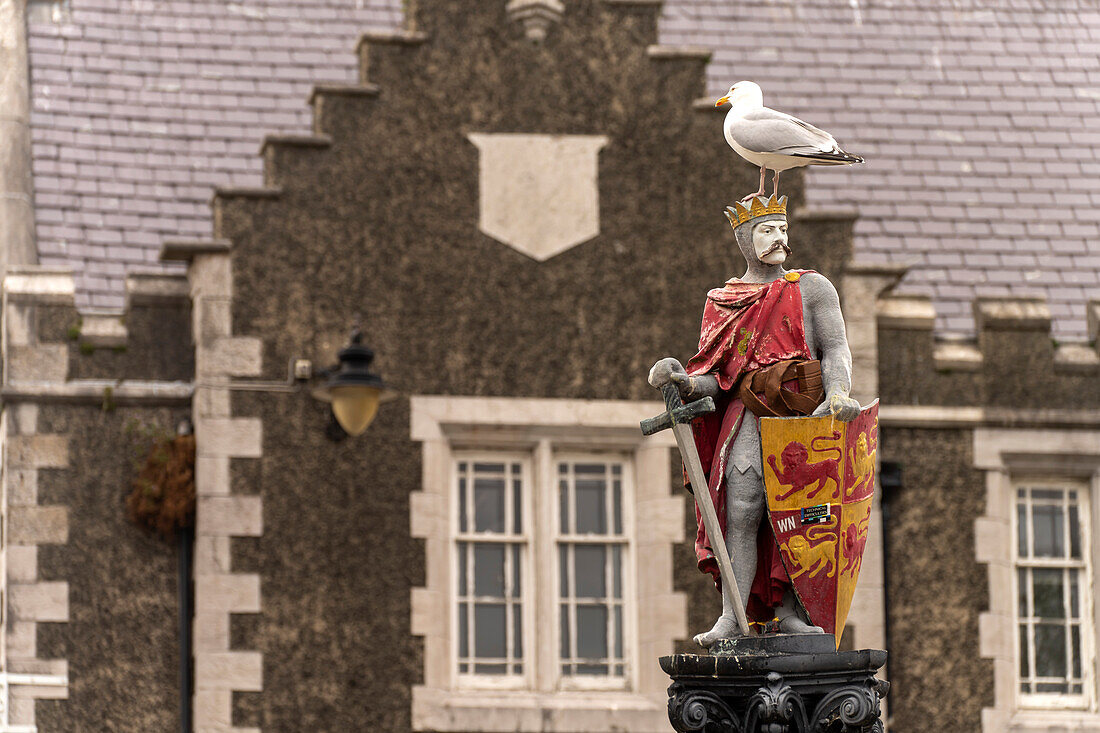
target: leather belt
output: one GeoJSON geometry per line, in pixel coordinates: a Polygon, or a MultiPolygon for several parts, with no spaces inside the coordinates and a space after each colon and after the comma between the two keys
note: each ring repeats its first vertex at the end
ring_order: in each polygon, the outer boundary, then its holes
{"type": "Polygon", "coordinates": [[[790,359],[744,374],[739,381],[737,392],[745,407],[758,417],[786,417],[811,414],[823,400],[824,394],[820,361],[790,359]],[[796,379],[799,388],[797,392],[784,387],[784,383],[796,379]],[[759,397],[758,393],[763,393],[766,402],[759,397]]]}

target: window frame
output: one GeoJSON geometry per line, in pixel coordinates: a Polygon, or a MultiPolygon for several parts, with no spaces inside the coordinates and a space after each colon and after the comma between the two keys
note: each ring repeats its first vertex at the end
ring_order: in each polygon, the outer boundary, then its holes
{"type": "MultiPolygon", "coordinates": [[[[410,398],[410,439],[420,445],[420,490],[410,493],[410,535],[424,542],[425,579],[423,587],[410,588],[410,627],[423,644],[423,683],[412,687],[412,730],[456,732],[491,728],[526,733],[542,731],[549,718],[558,729],[606,733],[623,729],[641,733],[667,732],[667,677],[658,665],[646,662],[675,652],[677,640],[689,639],[686,594],[674,587],[674,556],[686,539],[685,525],[690,499],[679,486],[679,470],[674,470],[675,442],[670,430],[643,437],[637,424],[665,409],[659,401],[645,401],[419,395],[410,398]],[[630,690],[574,690],[540,682],[535,689],[491,689],[460,687],[456,684],[455,631],[453,520],[455,454],[466,452],[531,453],[533,475],[553,476],[555,450],[560,456],[573,449],[589,453],[607,452],[626,457],[632,476],[633,499],[626,504],[634,512],[631,566],[623,583],[631,584],[634,601],[634,629],[645,629],[644,635],[631,634],[633,665],[630,690]]],[[[537,680],[555,680],[556,639],[544,634],[528,643],[537,645],[537,680]]],[[[533,516],[527,526],[538,528],[540,518],[558,511],[556,496],[544,490],[527,506],[533,516]]],[[[533,623],[554,627],[556,596],[542,594],[549,602],[535,603],[533,623]]],[[[552,552],[544,552],[534,572],[550,578],[556,577],[552,552]]],[[[541,536],[553,552],[554,535],[544,531],[541,536]]]]}
{"type": "Polygon", "coordinates": [[[626,671],[623,677],[567,675],[562,673],[560,608],[563,600],[563,592],[560,586],[561,574],[559,545],[563,543],[577,544],[577,540],[592,539],[583,535],[567,535],[562,531],[560,511],[554,511],[552,525],[554,575],[548,585],[553,587],[555,621],[553,628],[555,681],[554,688],[561,690],[584,690],[629,691],[635,689],[637,682],[635,671],[638,665],[636,620],[638,600],[635,591],[636,572],[633,549],[637,538],[634,511],[634,467],[631,456],[626,454],[599,450],[583,453],[574,448],[554,452],[549,491],[559,500],[560,480],[557,466],[562,462],[589,462],[618,463],[622,468],[621,520],[623,529],[621,572],[623,619],[623,662],[626,671]]]}
{"type": "MultiPolygon", "coordinates": [[[[1017,481],[1051,480],[1072,481],[1087,488],[1090,505],[1089,528],[1100,528],[1100,429],[1064,426],[1054,421],[1038,426],[1016,427],[986,425],[974,419],[972,449],[973,467],[985,474],[985,512],[976,518],[974,528],[974,560],[987,568],[989,608],[979,615],[979,656],[993,662],[994,700],[980,712],[984,733],[1044,733],[1053,725],[1100,733],[1100,714],[1098,710],[1094,677],[1090,709],[1043,708],[1024,705],[1020,693],[1016,587],[1013,543],[1017,541],[1013,532],[1017,481]]],[[[1095,672],[1096,640],[1092,639],[1083,664],[1095,672]]],[[[1092,575],[1100,571],[1097,554],[1100,542],[1091,542],[1092,575]]],[[[1099,626],[1100,604],[1093,603],[1091,619],[1093,630],[1099,626]]],[[[1098,585],[1095,578],[1089,579],[1095,589],[1098,585]]]]}
{"type": "MultiPolygon", "coordinates": [[[[1094,604],[1093,597],[1095,566],[1092,555],[1093,551],[1092,533],[1095,522],[1093,515],[1093,502],[1088,481],[1062,476],[1013,472],[1010,483],[1010,537],[1012,573],[1012,607],[1015,692],[1017,709],[1030,710],[1095,711],[1096,705],[1094,604]],[[1019,569],[1024,568],[1031,570],[1043,567],[1061,569],[1073,567],[1078,569],[1083,577],[1079,601],[1080,606],[1082,693],[1028,693],[1021,690],[1020,664],[1022,652],[1019,633],[1021,621],[1019,613],[1019,569]],[[1077,493],[1078,521],[1081,560],[1076,564],[1069,558],[1046,561],[1041,559],[1020,557],[1018,539],[1020,530],[1018,516],[1019,490],[1054,489],[1065,491],[1072,490],[1077,493]]],[[[1034,547],[1033,527],[1026,528],[1029,547],[1034,547]]],[[[1029,671],[1035,673],[1034,660],[1029,658],[1029,671]]],[[[1029,495],[1027,500],[1030,504],[1034,499],[1029,495]]]]}
{"type": "Polygon", "coordinates": [[[633,546],[636,534],[633,506],[634,469],[632,457],[628,452],[600,449],[584,452],[573,444],[560,449],[554,440],[546,440],[528,450],[477,449],[467,445],[452,452],[450,486],[457,496],[461,463],[487,462],[519,464],[524,505],[522,512],[523,532],[496,541],[504,543],[524,542],[520,599],[523,625],[523,675],[492,675],[460,672],[458,543],[478,541],[476,532],[460,530],[460,504],[454,501],[450,519],[450,561],[452,569],[449,619],[451,630],[451,672],[456,689],[471,690],[568,691],[632,691],[636,686],[636,627],[637,601],[634,590],[633,546]],[[626,671],[623,676],[594,676],[567,675],[561,672],[561,615],[562,596],[559,546],[563,542],[594,541],[598,544],[599,535],[566,535],[561,532],[558,465],[563,462],[600,463],[621,465],[622,496],[621,501],[622,541],[615,543],[622,547],[623,658],[626,671]],[[535,523],[532,507],[546,505],[553,507],[550,522],[535,523]],[[548,470],[534,468],[539,452],[549,453],[548,470]],[[538,584],[536,566],[552,567],[552,575],[538,584]],[[538,618],[549,619],[550,623],[539,623],[538,618]]]}
{"type": "MultiPolygon", "coordinates": [[[[451,516],[450,566],[457,570],[451,575],[450,616],[452,645],[450,665],[456,689],[504,689],[521,690],[530,688],[533,675],[531,660],[533,594],[531,581],[535,543],[532,533],[531,503],[527,498],[532,473],[529,456],[517,451],[487,451],[464,450],[453,453],[450,487],[457,493],[460,463],[496,462],[520,465],[521,492],[525,500],[520,512],[524,530],[519,533],[497,535],[508,539],[492,540],[506,545],[521,541],[526,548],[521,554],[521,591],[519,597],[522,624],[523,674],[489,675],[459,672],[459,645],[460,641],[458,603],[460,578],[457,572],[459,542],[473,543],[486,540],[471,529],[464,533],[460,529],[460,506],[456,501],[451,516]]],[[[505,510],[506,516],[511,492],[505,486],[505,510]]]]}

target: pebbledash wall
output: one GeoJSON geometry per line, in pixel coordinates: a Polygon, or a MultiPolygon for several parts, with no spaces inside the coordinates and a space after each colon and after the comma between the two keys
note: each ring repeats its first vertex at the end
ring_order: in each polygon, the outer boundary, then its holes
{"type": "Polygon", "coordinates": [[[76,313],[72,273],[33,267],[7,269],[3,293],[3,398],[4,586],[5,612],[2,730],[102,730],[103,721],[122,720],[130,730],[170,729],[179,716],[176,567],[176,546],[142,532],[128,522],[123,501],[135,473],[136,452],[147,450],[149,433],[169,431],[190,412],[192,363],[185,284],[180,276],[132,276],[127,280],[128,334],[115,328],[113,334],[98,333],[93,319],[76,313]]]}
{"type": "MultiPolygon", "coordinates": [[[[422,0],[406,31],[363,37],[360,84],[319,86],[312,95],[313,135],[265,140],[263,188],[217,191],[211,237],[169,242],[162,256],[187,263],[187,276],[130,276],[125,320],[76,313],[72,274],[40,267],[8,268],[4,290],[5,685],[9,730],[171,730],[180,716],[175,550],[125,522],[123,502],[133,470],[128,425],[169,431],[186,415],[196,424],[198,501],[194,571],[194,720],[196,731],[409,730],[549,730],[594,733],[629,721],[631,731],[667,730],[654,656],[690,648],[690,635],[713,622],[718,598],[692,561],[690,497],[679,489],[675,455],[664,438],[644,443],[632,426],[660,408],[644,376],[655,357],[693,353],[704,293],[741,268],[721,207],[756,184],[751,170],[712,165],[722,117],[702,103],[705,50],[656,46],[657,2],[580,0],[537,46],[496,2],[461,12],[442,0],[422,0]],[[536,464],[587,446],[622,455],[635,475],[636,674],[628,692],[459,691],[450,656],[448,457],[470,448],[529,452],[536,464]],[[401,392],[360,439],[331,442],[327,407],[304,392],[277,390],[293,357],[328,365],[358,313],[383,375],[401,392]],[[574,181],[569,211],[596,211],[598,235],[585,241],[547,242],[523,226],[538,199],[492,164],[492,146],[520,144],[538,164],[574,181]],[[511,197],[503,214],[488,222],[481,202],[502,189],[511,197]],[[592,152],[563,163],[564,141],[581,138],[592,152]]],[[[801,215],[801,179],[790,175],[794,265],[824,271],[841,289],[861,402],[882,396],[880,458],[902,467],[870,538],[848,644],[890,648],[892,731],[1023,731],[1038,716],[1020,707],[1016,694],[1010,535],[1014,477],[1040,474],[1095,481],[1100,377],[1093,348],[1052,344],[1049,314],[1040,300],[979,301],[977,342],[936,342],[929,301],[889,295],[903,270],[850,262],[853,219],[846,212],[801,215]]],[[[1043,712],[1081,730],[1100,730],[1100,715],[1088,710],[1043,712]]]]}

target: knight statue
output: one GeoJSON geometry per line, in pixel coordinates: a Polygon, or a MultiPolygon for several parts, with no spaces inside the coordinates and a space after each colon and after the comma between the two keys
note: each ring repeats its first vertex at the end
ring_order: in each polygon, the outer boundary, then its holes
{"type": "Polygon", "coordinates": [[[877,409],[870,415],[850,396],[852,365],[838,294],[832,283],[818,272],[784,268],[789,255],[786,198],[772,195],[732,205],[725,212],[747,265],[745,274],[707,292],[698,350],[683,367],[675,358],[662,358],[651,369],[648,382],[659,389],[673,384],[685,404],[711,398],[715,409],[703,415],[692,413],[691,439],[696,456],[706,487],[686,476],[697,499],[706,490],[724,538],[708,537],[700,501],[697,507],[698,530],[695,546],[699,569],[713,575],[719,588],[725,580],[715,553],[716,541],[722,541],[736,586],[723,594],[723,612],[711,629],[694,638],[703,647],[744,635],[746,616],[761,630],[792,634],[832,633],[838,636],[848,609],[837,605],[850,602],[863,545],[855,546],[866,535],[866,520],[857,512],[869,507],[874,478],[844,457],[859,440],[866,449],[876,443],[877,409]],[[856,423],[866,429],[859,435],[845,433],[856,423]]]}

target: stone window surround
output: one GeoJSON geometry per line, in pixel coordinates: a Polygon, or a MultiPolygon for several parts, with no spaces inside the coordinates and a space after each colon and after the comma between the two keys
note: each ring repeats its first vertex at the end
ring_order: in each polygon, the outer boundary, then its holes
{"type": "MultiPolygon", "coordinates": [[[[1012,515],[1015,510],[1015,481],[1027,477],[1077,479],[1087,482],[1091,500],[1100,495],[1100,431],[1090,430],[989,428],[980,426],[974,432],[974,465],[986,473],[986,511],[975,523],[975,555],[978,562],[987,564],[989,576],[989,611],[982,614],[979,621],[980,655],[994,661],[994,706],[982,710],[982,729],[987,733],[1037,733],[1050,730],[1053,724],[1066,731],[1100,732],[1100,715],[1094,702],[1091,710],[1057,710],[1022,707],[1017,690],[1014,580],[1012,515]]],[[[1090,527],[1100,527],[1100,502],[1090,500],[1090,527]]],[[[1091,543],[1093,575],[1097,573],[1097,543],[1091,543]]],[[[1093,604],[1092,626],[1097,627],[1098,604],[1093,604]]],[[[1096,665],[1095,648],[1085,664],[1096,665]]]]}
{"type": "MultiPolygon", "coordinates": [[[[639,421],[663,411],[659,402],[517,398],[414,396],[411,400],[411,438],[423,444],[422,490],[410,495],[411,535],[425,539],[427,587],[412,589],[412,634],[424,637],[424,684],[413,689],[412,716],[414,730],[602,731],[629,730],[639,733],[667,731],[667,680],[656,663],[657,656],[673,653],[675,639],[687,638],[685,595],[673,590],[673,553],[675,543],[683,541],[684,501],[672,493],[670,484],[673,437],[668,431],[644,438],[638,427],[639,421]],[[627,455],[634,472],[635,568],[645,568],[634,577],[637,614],[635,689],[631,692],[589,691],[550,692],[458,689],[451,663],[451,482],[454,449],[530,450],[536,462],[553,461],[551,449],[605,450],[627,455]]],[[[552,647],[536,657],[539,665],[556,664],[552,647]]],[[[551,505],[550,491],[536,499],[551,505]]],[[[550,568],[540,568],[539,575],[548,575],[550,568]]]]}

